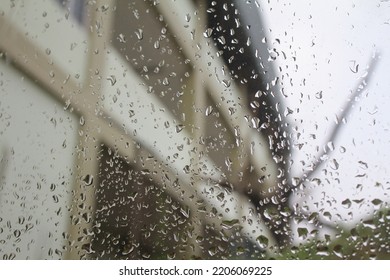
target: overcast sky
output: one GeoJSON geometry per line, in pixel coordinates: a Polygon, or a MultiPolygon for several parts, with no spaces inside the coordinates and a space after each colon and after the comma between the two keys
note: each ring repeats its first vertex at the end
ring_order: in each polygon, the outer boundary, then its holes
{"type": "Polygon", "coordinates": [[[309,206],[312,211],[319,211],[322,215],[326,209],[332,216],[332,220],[348,224],[356,223],[359,219],[372,215],[375,207],[383,206],[390,202],[389,195],[390,185],[388,175],[389,171],[390,117],[390,100],[389,96],[390,82],[389,70],[390,66],[390,1],[380,0],[310,1],[304,0],[260,2],[273,47],[281,53],[277,62],[282,70],[279,74],[282,78],[283,87],[288,96],[285,101],[287,106],[292,109],[291,122],[297,128],[295,135],[301,134],[300,138],[295,140],[295,144],[301,144],[301,149],[294,149],[293,173],[297,176],[308,167],[320,149],[324,148],[329,131],[358,81],[367,71],[366,67],[375,52],[379,58],[378,62],[367,90],[355,105],[334,144],[335,149],[327,161],[313,176],[320,179],[322,183],[318,186],[313,185],[307,189],[305,198],[297,197],[296,202],[309,206]],[[377,206],[375,199],[379,199],[385,202],[377,206]]]}

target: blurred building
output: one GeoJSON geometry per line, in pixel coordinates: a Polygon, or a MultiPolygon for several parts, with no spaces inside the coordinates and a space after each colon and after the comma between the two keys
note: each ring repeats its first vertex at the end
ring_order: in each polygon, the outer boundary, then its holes
{"type": "Polygon", "coordinates": [[[254,70],[254,65],[266,64],[269,51],[262,26],[255,26],[263,35],[258,38],[264,46],[259,53],[251,47],[250,27],[240,13],[233,20],[246,47],[224,49],[223,44],[234,45],[233,28],[224,35],[220,22],[234,16],[241,9],[234,0],[225,6],[198,1],[33,1],[18,0],[0,2],[0,125],[1,129],[0,228],[0,257],[7,259],[69,258],[73,259],[88,258],[112,259],[119,258],[234,258],[267,257],[275,251],[278,235],[272,222],[265,219],[276,215],[274,211],[258,213],[256,208],[281,198],[277,193],[286,163],[278,134],[286,136],[280,114],[266,96],[277,94],[270,64],[254,70]],[[246,64],[243,52],[250,58],[246,64]],[[266,108],[266,114],[261,112],[260,106],[266,108]]]}

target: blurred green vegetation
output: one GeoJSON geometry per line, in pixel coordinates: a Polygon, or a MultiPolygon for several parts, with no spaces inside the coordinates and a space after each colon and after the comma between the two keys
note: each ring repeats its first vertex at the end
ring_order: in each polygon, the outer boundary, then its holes
{"type": "Polygon", "coordinates": [[[330,236],[324,240],[313,240],[305,244],[287,249],[281,252],[277,259],[297,259],[302,260],[306,259],[321,260],[336,260],[340,259],[357,260],[364,260],[375,259],[390,260],[390,209],[381,209],[376,212],[372,219],[362,221],[355,227],[351,229],[340,229],[335,238],[330,238],[330,236]]]}

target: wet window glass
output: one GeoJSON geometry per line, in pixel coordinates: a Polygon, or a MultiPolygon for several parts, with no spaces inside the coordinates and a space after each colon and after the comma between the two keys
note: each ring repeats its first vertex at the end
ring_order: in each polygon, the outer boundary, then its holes
{"type": "Polygon", "coordinates": [[[304,1],[241,1],[237,0],[133,1],[100,0],[96,1],[19,1],[1,1],[0,11],[0,259],[390,259],[388,164],[389,124],[386,107],[390,106],[387,91],[390,85],[386,76],[390,41],[385,35],[390,31],[389,1],[304,1]]]}

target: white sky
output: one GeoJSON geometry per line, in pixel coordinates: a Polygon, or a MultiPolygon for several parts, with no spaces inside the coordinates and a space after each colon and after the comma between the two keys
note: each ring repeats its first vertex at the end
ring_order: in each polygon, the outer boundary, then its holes
{"type": "Polygon", "coordinates": [[[336,0],[320,1],[294,0],[294,1],[281,0],[277,1],[260,1],[273,46],[280,53],[285,52],[286,60],[281,54],[277,63],[283,70],[278,74],[283,77],[282,81],[285,91],[289,96],[285,101],[287,106],[295,112],[291,116],[292,123],[297,126],[301,137],[295,142],[303,145],[301,150],[295,149],[294,154],[293,172],[298,176],[324,146],[330,128],[360,78],[364,73],[371,56],[375,52],[380,52],[379,61],[367,90],[354,108],[335,143],[335,150],[329,159],[314,176],[323,182],[318,186],[311,186],[303,198],[298,196],[296,202],[310,207],[311,211],[329,211],[334,221],[340,221],[344,224],[352,224],[373,213],[374,206],[372,200],[378,198],[385,202],[382,206],[388,206],[390,185],[388,175],[390,134],[389,129],[390,125],[390,98],[388,94],[390,83],[388,72],[390,65],[390,1],[386,0],[353,0],[340,1],[336,0]],[[351,206],[341,203],[350,198],[351,206]],[[337,161],[339,166],[336,171],[333,159],[337,161]],[[354,200],[365,199],[361,204],[354,200]],[[322,92],[322,99],[319,96],[318,92],[322,92]]]}

